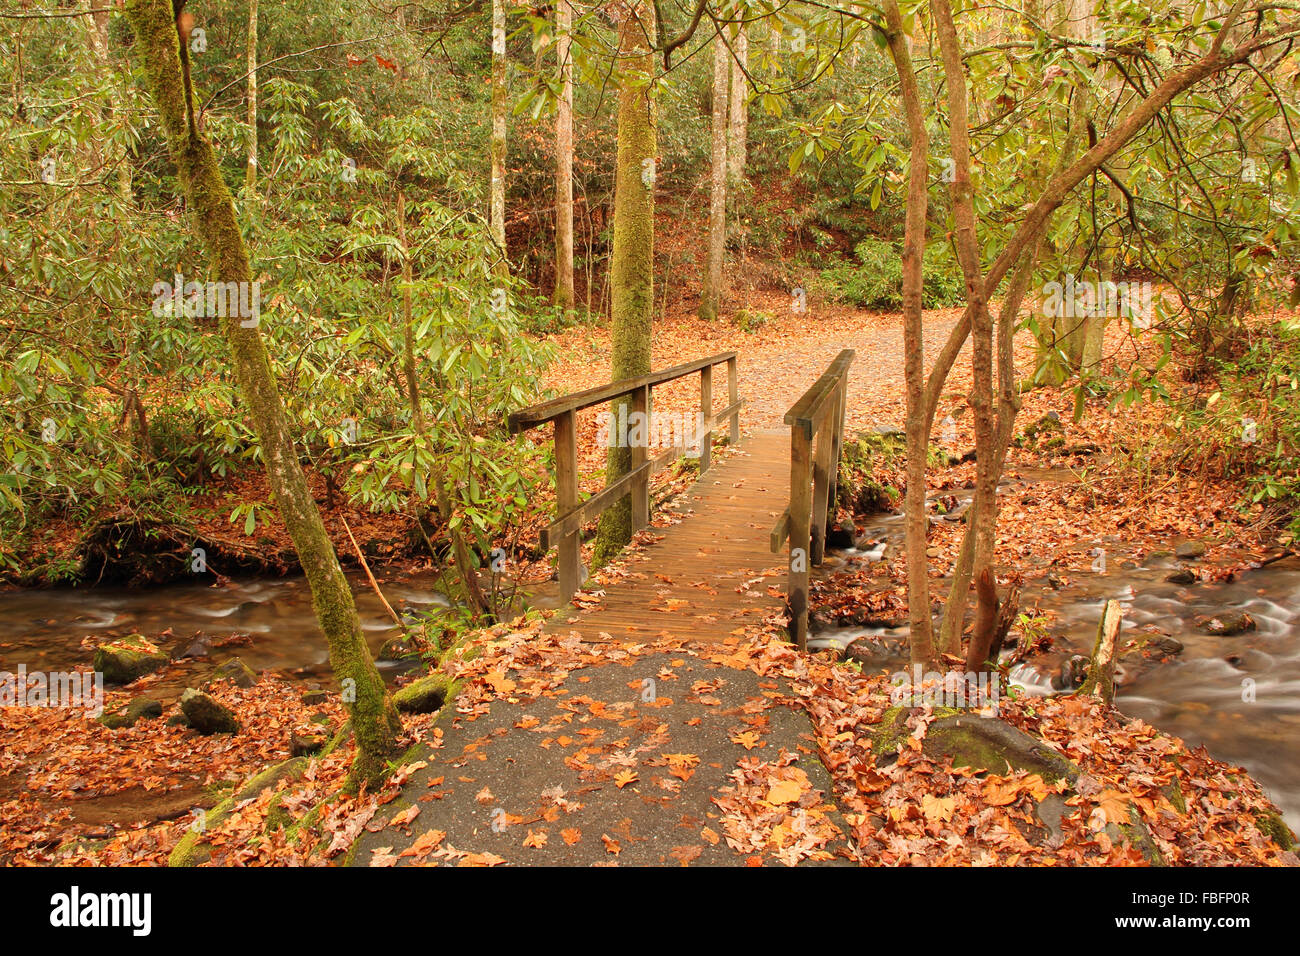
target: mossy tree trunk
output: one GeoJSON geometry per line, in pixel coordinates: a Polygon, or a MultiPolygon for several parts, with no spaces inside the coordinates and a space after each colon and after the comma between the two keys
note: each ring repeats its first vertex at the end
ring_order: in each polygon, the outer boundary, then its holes
{"type": "MultiPolygon", "coordinates": [[[[654,62],[648,39],[655,36],[654,9],[650,3],[635,3],[624,10],[619,28],[619,54],[620,79],[612,259],[610,269],[612,308],[612,350],[611,377],[614,381],[648,374],[651,369],[651,343],[653,308],[654,203],[656,140],[655,97],[653,87],[654,62]]],[[[594,557],[596,564],[604,563],[630,541],[632,533],[631,497],[627,496],[605,511],[600,521],[594,557]]],[[[627,473],[631,460],[631,448],[611,447],[607,457],[607,477],[610,482],[627,473]]],[[[620,414],[617,402],[610,412],[620,414]]]]}
{"type": "MultiPolygon", "coordinates": [[[[238,383],[260,443],[272,491],[311,588],[315,613],[327,641],[334,673],[342,684],[357,743],[352,781],[374,783],[382,779],[387,761],[396,755],[401,723],[366,646],[352,594],[308,486],[289,432],[285,410],[257,322],[236,314],[223,320],[238,383]]],[[[195,232],[207,254],[212,281],[253,283],[250,259],[237,222],[232,198],[210,143],[198,132],[193,115],[193,96],[182,68],[180,37],[169,0],[130,0],[126,13],[135,33],[135,55],[153,96],[195,232]]]]}

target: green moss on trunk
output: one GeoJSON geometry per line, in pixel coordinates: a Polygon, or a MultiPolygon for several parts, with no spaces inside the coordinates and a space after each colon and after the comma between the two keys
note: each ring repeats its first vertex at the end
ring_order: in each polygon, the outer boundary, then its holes
{"type": "MultiPolygon", "coordinates": [[[[353,598],[306,481],[287,424],[284,407],[258,325],[251,316],[227,315],[223,328],[230,347],[236,376],[260,442],[276,504],[298,554],[312,592],[314,610],[328,643],[333,670],[344,688],[358,745],[353,779],[377,782],[383,775],[385,762],[395,753],[401,723],[365,644],[353,598]]],[[[136,35],[134,51],[157,106],[195,232],[208,254],[211,281],[252,283],[251,263],[235,214],[232,198],[210,143],[189,127],[178,33],[168,0],[129,0],[127,14],[136,35]]]]}
{"type": "MultiPolygon", "coordinates": [[[[611,264],[612,338],[611,380],[643,376],[651,371],[651,344],[653,310],[654,168],[657,145],[654,89],[653,85],[654,61],[646,39],[655,35],[653,6],[639,3],[627,9],[620,27],[619,53],[623,72],[620,84],[613,245],[611,264]]],[[[626,496],[601,516],[593,562],[602,565],[632,539],[631,496],[626,496]]],[[[607,482],[612,482],[630,470],[631,448],[610,448],[607,457],[607,482]]],[[[613,404],[610,412],[617,417],[626,399],[613,404]]]]}

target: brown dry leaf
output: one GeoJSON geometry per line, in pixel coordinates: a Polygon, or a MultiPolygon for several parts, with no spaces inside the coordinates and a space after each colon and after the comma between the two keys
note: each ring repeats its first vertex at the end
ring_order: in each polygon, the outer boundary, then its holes
{"type": "Polygon", "coordinates": [[[566,845],[574,845],[581,841],[581,829],[576,828],[566,828],[561,831],[561,835],[566,845]]]}
{"type": "Polygon", "coordinates": [[[625,770],[616,774],[614,778],[617,787],[621,789],[629,785],[634,782],[638,781],[639,777],[636,771],[625,770]]]}
{"type": "Polygon", "coordinates": [[[771,784],[765,800],[771,804],[785,804],[798,802],[802,793],[802,789],[797,781],[789,780],[780,780],[771,784]]]}

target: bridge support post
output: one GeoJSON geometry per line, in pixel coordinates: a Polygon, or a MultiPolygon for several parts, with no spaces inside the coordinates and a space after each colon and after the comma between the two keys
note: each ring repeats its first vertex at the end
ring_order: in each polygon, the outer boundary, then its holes
{"type": "Polygon", "coordinates": [[[711,427],[712,413],[712,366],[707,366],[701,369],[701,398],[700,398],[702,417],[706,430],[702,436],[697,436],[700,443],[699,474],[703,475],[711,465],[711,448],[713,432],[711,427]]]}
{"type": "MultiPolygon", "coordinates": [[[[646,426],[646,441],[632,445],[630,468],[634,471],[646,462],[651,431],[650,426],[650,387],[644,386],[632,391],[630,395],[630,406],[629,415],[640,412],[643,416],[646,426]]],[[[644,472],[632,483],[631,493],[632,530],[633,534],[649,525],[649,474],[644,472]]]]}
{"type": "Polygon", "coordinates": [[[791,635],[800,650],[807,650],[810,552],[812,547],[811,530],[813,507],[811,446],[812,440],[811,430],[797,423],[791,430],[790,548],[789,589],[788,599],[791,613],[791,635]]]}
{"type": "MultiPolygon", "coordinates": [[[[734,355],[727,360],[728,392],[728,407],[735,408],[739,401],[738,372],[737,357],[734,355]]],[[[737,409],[730,417],[729,443],[733,447],[739,444],[740,439],[739,418],[739,413],[737,409]]]]}
{"type": "MultiPolygon", "coordinates": [[[[576,416],[573,410],[560,413],[554,420],[554,431],[557,497],[557,512],[563,516],[579,505],[577,470],[576,416]]],[[[582,585],[581,534],[580,529],[560,537],[558,544],[558,572],[560,591],[563,600],[568,601],[582,585]]]]}

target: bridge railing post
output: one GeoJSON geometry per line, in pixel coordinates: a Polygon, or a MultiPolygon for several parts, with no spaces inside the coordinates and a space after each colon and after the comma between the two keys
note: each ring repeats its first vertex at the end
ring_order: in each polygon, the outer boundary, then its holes
{"type": "MultiPolygon", "coordinates": [[[[736,409],[739,402],[739,393],[737,357],[733,355],[727,361],[728,391],[728,407],[736,409]]],[[[730,417],[730,424],[729,443],[734,447],[740,442],[739,417],[738,408],[730,417]]]]}
{"type": "Polygon", "coordinates": [[[770,535],[770,547],[775,553],[788,538],[789,544],[789,569],[788,602],[791,615],[791,637],[802,651],[807,647],[810,567],[821,564],[824,558],[827,528],[834,513],[847,408],[847,372],[855,353],[846,348],[786,414],[785,421],[791,428],[791,479],[789,508],[781,515],[770,535]]]}
{"type": "Polygon", "coordinates": [[[706,366],[701,369],[700,390],[700,400],[702,419],[705,429],[703,435],[696,436],[699,442],[699,472],[702,476],[711,465],[711,448],[713,432],[711,427],[712,419],[712,366],[706,366]]]}
{"type": "Polygon", "coordinates": [[[813,503],[811,446],[812,436],[804,426],[796,424],[791,431],[791,476],[789,540],[789,589],[788,600],[790,608],[792,637],[801,651],[806,649],[808,621],[810,552],[812,547],[811,531],[813,503]]]}
{"type": "MultiPolygon", "coordinates": [[[[574,410],[567,410],[554,418],[557,503],[557,513],[564,515],[579,505],[577,467],[576,416],[574,410]]],[[[558,572],[560,591],[564,599],[568,600],[582,586],[581,539],[579,530],[561,536],[558,542],[558,572]]]]}
{"type": "MultiPolygon", "coordinates": [[[[631,450],[630,468],[634,471],[646,462],[648,454],[648,445],[651,431],[649,423],[650,409],[650,388],[648,385],[635,389],[631,394],[629,416],[639,412],[644,416],[646,441],[634,444],[631,450]]],[[[634,534],[649,525],[649,475],[642,471],[632,483],[631,491],[632,513],[632,530],[634,534]]]]}

